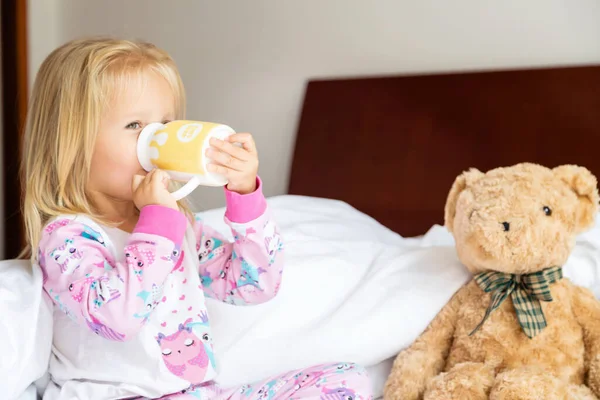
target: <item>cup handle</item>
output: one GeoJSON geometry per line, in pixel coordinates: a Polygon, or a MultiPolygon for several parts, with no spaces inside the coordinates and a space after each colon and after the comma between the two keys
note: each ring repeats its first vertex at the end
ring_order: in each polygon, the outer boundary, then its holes
{"type": "Polygon", "coordinates": [[[171,193],[171,195],[176,199],[174,200],[178,201],[183,198],[190,194],[191,192],[199,186],[200,182],[200,178],[196,175],[191,178],[186,184],[179,189],[171,193]]]}

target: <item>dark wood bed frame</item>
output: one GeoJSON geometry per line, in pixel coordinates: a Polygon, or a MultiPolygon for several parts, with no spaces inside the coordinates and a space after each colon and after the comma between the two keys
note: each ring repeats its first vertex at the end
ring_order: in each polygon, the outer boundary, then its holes
{"type": "Polygon", "coordinates": [[[2,181],[1,190],[3,214],[1,231],[4,237],[4,259],[16,258],[25,246],[25,237],[24,226],[21,211],[21,187],[19,177],[19,171],[21,151],[21,138],[25,122],[25,118],[27,109],[28,83],[27,71],[28,67],[27,48],[27,0],[9,0],[0,2],[0,36],[1,70],[0,77],[1,83],[2,133],[2,181]]]}
{"type": "Polygon", "coordinates": [[[288,193],[343,200],[404,236],[422,235],[434,224],[443,224],[443,210],[447,194],[456,176],[472,166],[483,171],[520,162],[533,162],[552,167],[566,163],[585,166],[600,178],[600,66],[587,66],[505,71],[492,71],[392,77],[309,81],[298,129],[288,193]]]}

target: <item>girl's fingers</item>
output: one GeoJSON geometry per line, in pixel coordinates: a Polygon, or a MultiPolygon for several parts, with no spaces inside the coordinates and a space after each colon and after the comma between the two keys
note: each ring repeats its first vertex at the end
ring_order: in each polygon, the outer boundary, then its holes
{"type": "Polygon", "coordinates": [[[220,164],[226,167],[234,170],[239,171],[243,170],[243,167],[245,162],[240,160],[236,158],[231,155],[224,152],[209,148],[207,151],[207,156],[210,157],[213,162],[217,164],[220,164]]]}
{"type": "Polygon", "coordinates": [[[232,175],[235,171],[222,165],[215,164],[211,163],[210,162],[207,166],[208,171],[222,175],[228,178],[232,175]]]}
{"type": "Polygon", "coordinates": [[[166,174],[162,171],[158,169],[153,169],[150,173],[148,177],[148,180],[150,184],[154,184],[157,182],[161,182],[166,174]]]}
{"type": "MultiPolygon", "coordinates": [[[[230,136],[226,141],[214,138],[211,138],[210,142],[211,146],[236,158],[242,161],[247,161],[254,155],[248,149],[244,143],[233,138],[238,134],[230,136]],[[241,143],[243,147],[241,147],[233,143],[241,143]]],[[[254,144],[248,145],[250,148],[254,148],[254,144]]]]}
{"type": "Polygon", "coordinates": [[[215,138],[211,138],[210,143],[215,149],[219,150],[228,154],[240,160],[245,161],[249,158],[248,152],[244,149],[234,145],[235,144],[215,138]]]}
{"type": "Polygon", "coordinates": [[[231,143],[240,143],[245,150],[252,154],[256,154],[256,148],[254,140],[250,133],[237,133],[228,137],[227,141],[231,143]]]}
{"type": "Polygon", "coordinates": [[[135,192],[144,179],[145,177],[141,175],[134,175],[132,181],[132,191],[135,192]]]}

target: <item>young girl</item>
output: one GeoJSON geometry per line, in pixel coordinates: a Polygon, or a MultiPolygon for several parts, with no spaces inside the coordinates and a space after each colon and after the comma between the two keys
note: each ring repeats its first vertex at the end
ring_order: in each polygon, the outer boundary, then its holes
{"type": "Polygon", "coordinates": [[[214,381],[217,371],[204,295],[236,305],[256,304],[270,300],[279,290],[283,264],[279,232],[271,217],[257,176],[258,160],[255,145],[250,134],[235,134],[227,141],[213,140],[207,154],[214,161],[209,170],[225,174],[230,179],[225,191],[227,206],[225,218],[236,240],[231,243],[189,213],[185,205],[176,202],[167,189],[168,175],[156,170],[146,174],[136,159],[136,140],[142,128],[151,122],[184,119],[184,90],[175,64],[166,53],[147,43],[104,39],[71,41],[53,52],[41,66],[34,86],[25,135],[23,184],[25,189],[24,213],[33,262],[43,269],[45,291],[55,304],[53,354],[50,363],[51,382],[44,399],[200,398],[205,399],[370,399],[370,383],[364,369],[352,364],[330,364],[292,372],[237,388],[220,388],[214,381]]]}

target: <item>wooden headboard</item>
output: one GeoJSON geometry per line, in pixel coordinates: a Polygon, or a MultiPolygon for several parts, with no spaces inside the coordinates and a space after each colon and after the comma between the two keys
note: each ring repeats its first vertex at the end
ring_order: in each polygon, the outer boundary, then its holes
{"type": "Polygon", "coordinates": [[[434,223],[443,224],[443,211],[447,194],[456,176],[470,167],[485,170],[527,161],[539,163],[551,167],[567,163],[585,166],[600,178],[600,66],[580,67],[350,79],[312,81],[308,84],[297,134],[288,193],[344,200],[404,236],[423,235],[434,223]]]}

